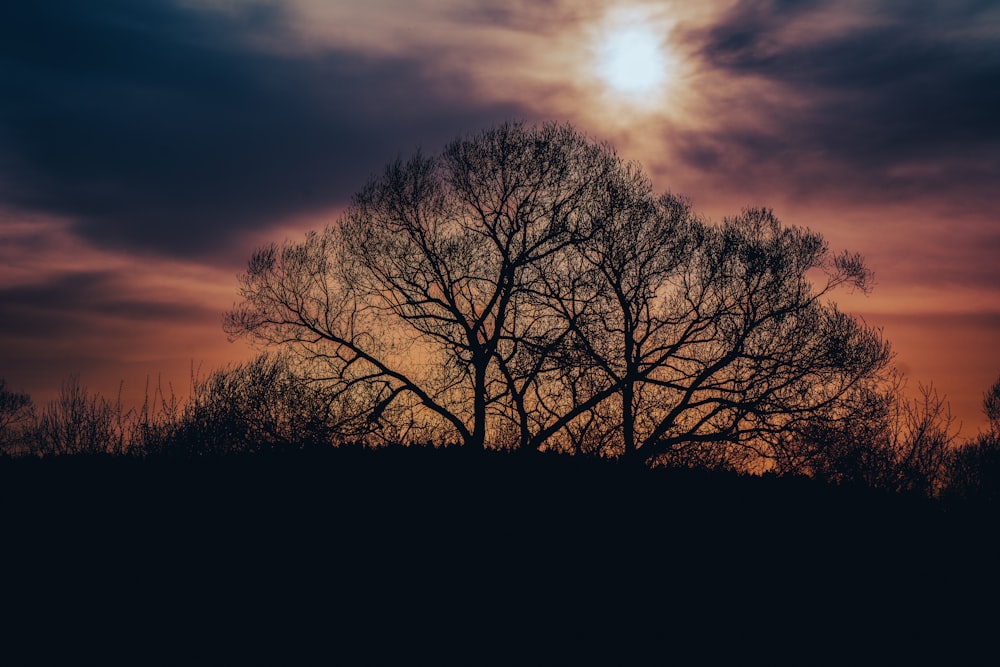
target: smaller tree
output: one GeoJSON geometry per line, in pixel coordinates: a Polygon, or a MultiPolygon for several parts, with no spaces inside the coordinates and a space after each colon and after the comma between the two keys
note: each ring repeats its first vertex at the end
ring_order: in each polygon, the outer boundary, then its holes
{"type": "Polygon", "coordinates": [[[802,473],[831,482],[853,484],[896,492],[911,492],[926,496],[937,496],[946,485],[950,457],[957,432],[948,402],[930,385],[919,385],[917,397],[909,397],[906,392],[906,379],[895,372],[884,385],[872,384],[855,392],[851,402],[853,408],[839,418],[824,415],[814,419],[798,433],[790,434],[779,463],[780,471],[802,473]]]}
{"type": "Polygon", "coordinates": [[[892,427],[889,446],[897,491],[910,491],[929,496],[937,496],[945,483],[948,459],[958,431],[953,429],[954,419],[951,413],[949,403],[931,386],[920,386],[919,396],[909,401],[898,399],[892,403],[891,422],[892,427]]]}
{"type": "Polygon", "coordinates": [[[31,398],[27,393],[17,392],[8,389],[4,378],[0,378],[0,452],[7,453],[17,453],[18,445],[21,441],[24,427],[34,418],[34,408],[31,398]]]}
{"type": "Polygon", "coordinates": [[[988,420],[987,430],[978,434],[975,438],[953,452],[949,458],[947,484],[945,493],[948,497],[970,499],[992,502],[1000,501],[1000,377],[985,393],[982,408],[988,420]]]}
{"type": "Polygon", "coordinates": [[[343,407],[328,393],[302,379],[296,371],[287,355],[262,354],[247,362],[217,369],[204,378],[194,378],[191,397],[178,417],[171,432],[159,446],[167,453],[181,453],[190,455],[219,454],[264,450],[275,446],[300,446],[327,442],[338,426],[343,427],[343,407]]]}
{"type": "Polygon", "coordinates": [[[39,454],[123,453],[127,444],[125,438],[127,415],[123,414],[120,405],[113,404],[103,397],[90,394],[77,375],[72,375],[62,384],[59,395],[46,406],[29,436],[39,454]]]}
{"type": "Polygon", "coordinates": [[[996,381],[984,395],[983,406],[984,412],[988,419],[990,432],[995,434],[1000,432],[1000,376],[996,381]]]}

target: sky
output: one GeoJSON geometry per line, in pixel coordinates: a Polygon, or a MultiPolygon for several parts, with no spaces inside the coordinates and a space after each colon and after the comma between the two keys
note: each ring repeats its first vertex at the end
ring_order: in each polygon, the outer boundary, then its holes
{"type": "Polygon", "coordinates": [[[783,222],[819,230],[834,249],[861,252],[876,275],[872,294],[838,296],[839,306],[884,331],[912,388],[929,384],[946,396],[964,438],[985,427],[981,396],[1000,374],[1000,5],[993,0],[763,0],[759,1],[405,0],[245,2],[231,0],[40,0],[0,4],[0,377],[44,406],[71,373],[93,391],[134,401],[157,383],[184,395],[194,376],[255,354],[246,343],[227,341],[221,315],[237,301],[237,277],[255,247],[332,224],[355,192],[388,162],[507,120],[566,122],[644,166],[657,189],[687,196],[696,212],[715,222],[748,206],[769,206],[783,222]]]}

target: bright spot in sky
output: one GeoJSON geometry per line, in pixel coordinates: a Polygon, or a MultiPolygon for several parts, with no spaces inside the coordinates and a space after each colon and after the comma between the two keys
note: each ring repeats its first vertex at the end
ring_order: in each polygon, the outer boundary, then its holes
{"type": "Polygon", "coordinates": [[[654,92],[667,80],[668,60],[661,45],[660,37],[648,27],[638,25],[618,28],[606,37],[600,49],[598,66],[601,78],[617,92],[637,96],[654,92]]]}

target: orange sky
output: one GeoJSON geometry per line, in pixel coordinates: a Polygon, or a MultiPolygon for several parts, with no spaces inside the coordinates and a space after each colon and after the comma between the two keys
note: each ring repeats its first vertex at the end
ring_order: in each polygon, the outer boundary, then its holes
{"type": "Polygon", "coordinates": [[[965,437],[984,426],[980,397],[1000,372],[1000,8],[989,2],[898,4],[842,0],[734,2],[531,2],[411,1],[236,3],[219,1],[67,2],[17,3],[0,22],[0,82],[8,92],[0,109],[0,377],[44,403],[71,372],[100,393],[141,396],[148,375],[185,393],[192,365],[205,371],[252,353],[243,343],[229,344],[221,330],[221,315],[236,299],[236,276],[255,245],[328,224],[373,170],[419,146],[432,151],[450,139],[508,118],[566,121],[644,165],[657,188],[687,195],[696,211],[716,221],[748,204],[770,206],[784,222],[821,230],[834,248],[862,252],[877,276],[870,297],[843,296],[843,307],[884,329],[912,386],[931,383],[947,396],[965,437]],[[649,86],[608,64],[619,42],[644,47],[649,86]]]}

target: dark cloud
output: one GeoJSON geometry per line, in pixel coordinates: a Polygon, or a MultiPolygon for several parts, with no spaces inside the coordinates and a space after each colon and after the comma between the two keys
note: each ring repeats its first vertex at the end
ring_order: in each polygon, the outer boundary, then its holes
{"type": "Polygon", "coordinates": [[[110,332],[124,324],[148,323],[173,326],[184,323],[218,323],[220,317],[218,311],[190,301],[171,301],[164,298],[137,293],[129,287],[129,276],[109,271],[86,271],[51,275],[33,284],[0,289],[0,302],[3,306],[4,317],[0,318],[0,339],[30,338],[34,340],[80,338],[90,334],[110,332]]]}
{"type": "MultiPolygon", "coordinates": [[[[683,138],[683,157],[706,169],[741,170],[754,164],[770,178],[779,174],[789,177],[782,187],[869,189],[879,199],[897,199],[939,193],[940,187],[982,193],[1000,173],[1000,30],[1000,7],[994,2],[923,2],[851,3],[833,1],[786,2],[741,2],[709,27],[688,33],[688,43],[699,45],[700,53],[710,68],[740,80],[776,83],[781,94],[728,100],[728,105],[717,104],[720,124],[716,130],[683,138]],[[823,179],[813,173],[808,163],[823,161],[823,179]],[[823,28],[824,20],[843,21],[840,27],[823,28]]],[[[716,103],[726,101],[724,84],[716,96],[716,103]]]]}
{"type": "Polygon", "coordinates": [[[345,202],[370,173],[400,152],[445,141],[460,132],[517,114],[514,108],[483,107],[474,100],[445,96],[425,62],[373,58],[347,51],[267,48],[261,44],[294,43],[296,37],[275,5],[257,4],[233,13],[198,11],[169,0],[62,1],[5,3],[0,12],[0,168],[0,199],[15,207],[65,215],[78,223],[78,233],[106,246],[190,256],[220,254],[236,233],[261,228],[286,216],[320,210],[345,202]]]}

